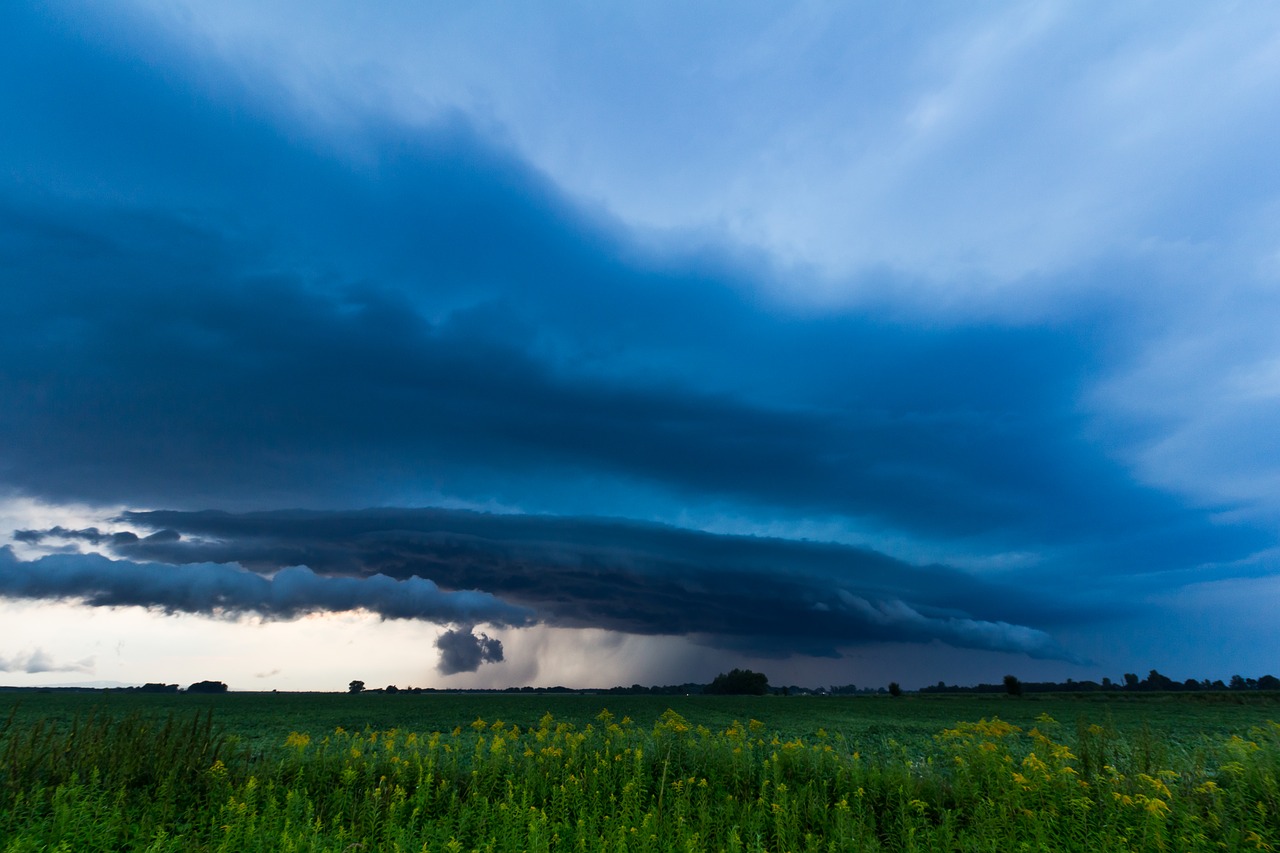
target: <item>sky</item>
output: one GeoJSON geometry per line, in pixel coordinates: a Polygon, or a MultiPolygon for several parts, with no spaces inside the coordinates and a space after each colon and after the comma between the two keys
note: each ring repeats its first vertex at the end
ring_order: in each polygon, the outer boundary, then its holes
{"type": "Polygon", "coordinates": [[[774,684],[871,686],[1119,678],[1155,669],[1178,680],[1280,671],[1280,243],[1280,8],[1257,4],[925,4],[825,3],[465,4],[132,0],[111,4],[53,0],[0,6],[0,683],[22,685],[227,682],[233,690],[343,690],[351,679],[403,687],[599,686],[704,682],[736,666],[764,671],[774,684]]]}

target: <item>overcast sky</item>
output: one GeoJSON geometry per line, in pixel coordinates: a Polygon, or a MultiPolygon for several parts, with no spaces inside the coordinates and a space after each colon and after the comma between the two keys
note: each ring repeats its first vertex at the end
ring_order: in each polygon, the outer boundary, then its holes
{"type": "Polygon", "coordinates": [[[676,683],[750,665],[780,684],[865,684],[1102,678],[1155,669],[1179,679],[1272,673],[1280,655],[1280,280],[1280,8],[1258,5],[1052,3],[924,6],[851,3],[463,4],[135,0],[5,4],[0,10],[0,317],[0,684],[225,680],[235,689],[342,689],[349,680],[427,686],[676,683]]]}

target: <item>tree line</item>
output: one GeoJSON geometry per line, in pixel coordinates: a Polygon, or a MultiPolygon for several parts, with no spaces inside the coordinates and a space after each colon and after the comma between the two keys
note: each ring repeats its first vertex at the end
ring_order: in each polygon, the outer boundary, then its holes
{"type": "Polygon", "coordinates": [[[1280,678],[1268,674],[1257,678],[1234,675],[1228,681],[1190,678],[1178,681],[1151,669],[1146,678],[1140,679],[1136,673],[1125,673],[1121,682],[1115,682],[1105,676],[1100,682],[1067,680],[1063,682],[1025,682],[1012,675],[1007,675],[1000,684],[980,684],[972,686],[948,685],[940,680],[937,685],[921,688],[919,693],[1006,693],[1010,695],[1020,695],[1025,693],[1064,692],[1157,692],[1234,691],[1280,691],[1280,678]]]}

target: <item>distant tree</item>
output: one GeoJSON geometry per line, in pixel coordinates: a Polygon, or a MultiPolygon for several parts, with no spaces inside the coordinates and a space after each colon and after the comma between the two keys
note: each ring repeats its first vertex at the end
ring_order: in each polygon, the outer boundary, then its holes
{"type": "Polygon", "coordinates": [[[891,696],[896,697],[901,696],[902,691],[900,685],[896,682],[890,682],[888,686],[888,691],[891,696]]]}
{"type": "Polygon", "coordinates": [[[1010,674],[1003,677],[1003,683],[1007,694],[1011,696],[1022,696],[1022,685],[1020,681],[1015,675],[1010,674]]]}
{"type": "Polygon", "coordinates": [[[365,690],[365,683],[360,680],[352,680],[349,684],[348,691],[352,694],[357,694],[365,690]]]}
{"type": "Polygon", "coordinates": [[[1137,689],[1140,683],[1138,676],[1134,673],[1125,673],[1124,675],[1125,689],[1137,689]]]}
{"type": "Polygon", "coordinates": [[[384,692],[390,694],[395,694],[401,691],[394,685],[389,685],[385,688],[384,692]]]}
{"type": "Polygon", "coordinates": [[[1237,674],[1230,677],[1229,689],[1234,690],[1242,690],[1246,689],[1246,681],[1242,675],[1237,674]]]}
{"type": "Polygon", "coordinates": [[[1269,674],[1261,676],[1258,680],[1258,689],[1263,690],[1280,690],[1280,679],[1269,674]]]}
{"type": "Polygon", "coordinates": [[[187,693],[193,693],[214,694],[227,692],[228,688],[226,684],[219,681],[202,681],[190,685],[187,689],[187,693]]]}
{"type": "Polygon", "coordinates": [[[1103,677],[1101,682],[1102,688],[1109,690],[1114,687],[1113,683],[1109,677],[1103,677]]]}
{"type": "Polygon", "coordinates": [[[728,673],[721,673],[708,685],[704,688],[703,693],[718,695],[763,695],[768,692],[768,680],[766,675],[748,670],[734,668],[728,673]]]}

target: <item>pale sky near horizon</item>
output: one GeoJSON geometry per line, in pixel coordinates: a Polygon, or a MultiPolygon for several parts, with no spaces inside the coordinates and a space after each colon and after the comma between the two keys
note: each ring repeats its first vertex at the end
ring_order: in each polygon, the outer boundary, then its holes
{"type": "Polygon", "coordinates": [[[1180,680],[1280,673],[1280,334],[1280,9],[1251,5],[1061,3],[899,6],[865,3],[466,4],[130,0],[7,4],[0,13],[0,285],[5,295],[0,381],[0,684],[227,681],[234,689],[341,689],[353,678],[375,686],[597,686],[704,681],[737,665],[764,670],[776,685],[925,683],[1113,677],[1155,669],[1180,680]]]}

